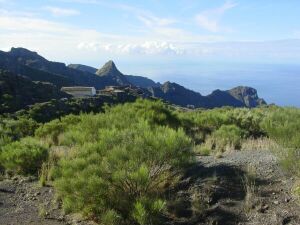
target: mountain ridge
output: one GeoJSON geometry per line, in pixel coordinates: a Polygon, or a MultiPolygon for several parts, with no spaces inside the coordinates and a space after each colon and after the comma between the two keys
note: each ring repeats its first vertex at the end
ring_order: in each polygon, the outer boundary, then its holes
{"type": "Polygon", "coordinates": [[[110,60],[98,69],[88,66],[80,64],[71,64],[67,66],[63,63],[59,62],[52,62],[41,56],[37,53],[24,48],[13,48],[8,52],[0,51],[0,69],[8,70],[16,74],[25,76],[34,81],[50,82],[59,87],[66,86],[93,86],[97,89],[102,89],[108,86],[114,86],[131,85],[140,87],[151,97],[160,98],[171,103],[186,107],[186,106],[191,105],[195,107],[210,108],[226,106],[241,107],[254,107],[267,104],[263,99],[259,98],[256,89],[245,86],[236,87],[226,91],[216,90],[207,96],[203,96],[197,92],[186,88],[176,83],[168,81],[162,84],[156,82],[146,77],[129,75],[126,75],[119,71],[114,62],[110,60]]]}

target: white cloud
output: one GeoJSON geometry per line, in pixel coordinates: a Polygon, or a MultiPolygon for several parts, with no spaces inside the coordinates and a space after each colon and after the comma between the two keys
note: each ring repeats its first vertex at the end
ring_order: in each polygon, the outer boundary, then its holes
{"type": "Polygon", "coordinates": [[[71,16],[78,15],[81,13],[77,10],[73,9],[69,9],[56,7],[51,6],[47,6],[43,8],[54,16],[58,17],[65,16],[71,16]]]}
{"type": "Polygon", "coordinates": [[[145,41],[145,42],[138,44],[134,44],[130,43],[126,44],[103,44],[95,42],[91,42],[89,43],[85,42],[81,42],[77,47],[81,50],[104,51],[115,54],[119,54],[140,55],[180,55],[184,54],[184,49],[177,46],[171,43],[166,42],[152,41],[145,41]]]}
{"type": "MultiPolygon", "coordinates": [[[[28,12],[24,11],[20,12],[16,11],[12,12],[0,10],[0,49],[6,50],[11,47],[23,47],[31,49],[38,52],[47,58],[59,61],[65,61],[70,60],[79,62],[83,60],[90,61],[94,61],[102,58],[115,58],[119,57],[137,59],[145,58],[148,56],[152,59],[164,59],[165,56],[176,57],[179,59],[192,59],[196,58],[213,59],[270,59],[276,58],[289,59],[300,59],[300,40],[290,40],[282,42],[227,42],[222,36],[216,35],[200,35],[172,26],[178,22],[170,18],[163,18],[144,13],[138,14],[146,19],[145,26],[148,30],[137,35],[112,35],[95,30],[79,28],[79,27],[40,18],[38,14],[28,12]]],[[[228,3],[221,7],[214,10],[218,13],[222,13],[235,6],[228,3]]]]}
{"type": "Polygon", "coordinates": [[[226,31],[230,30],[229,28],[225,28],[220,25],[220,21],[222,17],[227,11],[232,9],[237,6],[237,4],[233,2],[230,1],[226,1],[223,5],[217,8],[212,9],[204,11],[200,13],[195,16],[195,19],[198,25],[202,28],[211,32],[215,32],[226,31]]]}
{"type": "Polygon", "coordinates": [[[41,19],[27,17],[23,16],[19,17],[11,16],[0,16],[0,30],[12,31],[17,32],[56,32],[60,33],[66,31],[66,27],[63,26],[57,23],[56,23],[41,19]]]}

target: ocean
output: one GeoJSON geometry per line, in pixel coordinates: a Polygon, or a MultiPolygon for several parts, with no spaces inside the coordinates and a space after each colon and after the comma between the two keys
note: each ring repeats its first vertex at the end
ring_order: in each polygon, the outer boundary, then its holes
{"type": "Polygon", "coordinates": [[[186,63],[171,62],[167,63],[148,63],[123,66],[129,68],[125,70],[126,74],[134,74],[148,77],[156,81],[161,82],[170,81],[178,83],[192,90],[199,92],[203,95],[207,95],[216,89],[226,90],[240,85],[253,87],[258,90],[258,95],[263,98],[269,103],[274,103],[281,106],[291,106],[300,107],[300,65],[278,64],[274,64],[270,63],[266,64],[250,63],[222,63],[216,62],[186,63]]]}

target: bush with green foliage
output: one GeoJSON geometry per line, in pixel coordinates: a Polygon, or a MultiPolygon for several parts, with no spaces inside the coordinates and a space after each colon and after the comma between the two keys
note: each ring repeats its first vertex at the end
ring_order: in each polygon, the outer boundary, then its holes
{"type": "MultiPolygon", "coordinates": [[[[227,107],[215,109],[186,111],[176,110],[159,101],[139,100],[133,103],[120,104],[113,107],[102,107],[103,100],[90,100],[55,101],[38,105],[25,112],[19,112],[16,119],[6,118],[0,118],[0,163],[8,170],[12,170],[16,173],[26,174],[39,172],[43,185],[54,180],[54,185],[66,211],[75,212],[80,212],[104,225],[119,225],[138,224],[143,225],[158,224],[162,222],[160,216],[165,212],[167,203],[166,192],[170,187],[178,182],[182,171],[192,158],[192,149],[196,154],[209,155],[213,149],[224,151],[229,147],[239,149],[244,138],[255,139],[265,137],[275,140],[282,147],[278,154],[284,167],[293,174],[300,177],[300,110],[293,108],[267,107],[252,109],[236,109],[227,107]],[[38,139],[52,147],[49,157],[47,148],[38,139]],[[86,114],[62,116],[70,113],[79,114],[81,107],[86,114]],[[42,125],[36,122],[46,122],[52,119],[52,121],[42,125]],[[35,138],[23,138],[35,134],[35,138]]],[[[109,99],[113,102],[118,100],[109,99]]]]}
{"type": "Polygon", "coordinates": [[[224,151],[227,146],[232,147],[234,148],[232,149],[240,149],[243,136],[243,130],[242,130],[238,127],[235,125],[222,125],[219,129],[213,132],[211,136],[214,142],[215,148],[218,150],[224,151]]]}
{"type": "MultiPolygon", "coordinates": [[[[77,140],[77,137],[82,136],[77,143],[73,143],[74,148],[72,154],[68,157],[60,162],[60,165],[55,183],[59,195],[62,199],[64,208],[68,211],[79,211],[84,213],[89,216],[98,218],[101,222],[103,216],[112,210],[120,216],[128,224],[154,224],[149,222],[154,219],[153,215],[158,213],[163,209],[158,207],[160,201],[163,201],[162,195],[168,186],[177,180],[177,176],[180,169],[189,162],[191,156],[189,150],[190,144],[190,140],[181,129],[177,131],[166,127],[150,126],[148,122],[144,121],[139,122],[122,129],[116,127],[112,128],[99,128],[93,131],[97,134],[93,137],[85,134],[83,130],[79,132],[70,131],[70,135],[65,134],[67,139],[77,140]],[[146,214],[140,213],[144,210],[146,214]],[[82,138],[86,141],[81,142],[82,138]],[[76,138],[72,137],[74,134],[76,138]]],[[[84,120],[76,128],[82,127],[84,120]]]]}
{"type": "MultiPolygon", "coordinates": [[[[159,224],[161,215],[165,209],[165,191],[178,181],[182,170],[191,160],[191,141],[182,129],[178,128],[179,120],[162,102],[138,101],[136,103],[121,105],[105,109],[105,113],[97,114],[81,114],[77,122],[65,127],[60,136],[59,144],[69,148],[69,154],[59,161],[54,177],[54,185],[66,211],[70,212],[81,212],[103,224],[139,224],[144,225],[159,224]]],[[[62,118],[62,125],[66,119],[62,118]]],[[[52,122],[57,125],[58,121],[52,122]]],[[[39,130],[45,129],[46,125],[39,130]]]]}
{"type": "Polygon", "coordinates": [[[274,107],[267,111],[265,118],[261,124],[261,125],[268,135],[271,138],[277,142],[282,147],[282,151],[278,152],[278,154],[284,167],[293,174],[294,174],[300,177],[300,110],[295,108],[286,108],[274,107]]]}
{"type": "Polygon", "coordinates": [[[300,110],[295,108],[284,108],[276,107],[266,112],[266,116],[261,125],[268,135],[270,137],[277,141],[280,144],[288,148],[300,148],[300,110]]]}
{"type": "Polygon", "coordinates": [[[52,144],[57,145],[59,141],[59,135],[63,133],[68,127],[76,124],[80,122],[81,120],[80,116],[76,116],[71,114],[60,119],[56,119],[39,127],[36,131],[35,134],[38,138],[46,139],[49,144],[52,144]]]}
{"type": "Polygon", "coordinates": [[[24,137],[31,136],[33,135],[35,131],[39,126],[39,124],[35,121],[34,120],[21,117],[21,118],[16,119],[8,118],[4,118],[0,119],[0,139],[7,137],[13,141],[18,140],[24,137]]]}
{"type": "Polygon", "coordinates": [[[18,141],[8,144],[1,149],[0,156],[0,164],[7,170],[11,171],[16,174],[37,174],[43,162],[47,159],[48,155],[48,148],[35,139],[30,137],[27,137],[18,141]]]}

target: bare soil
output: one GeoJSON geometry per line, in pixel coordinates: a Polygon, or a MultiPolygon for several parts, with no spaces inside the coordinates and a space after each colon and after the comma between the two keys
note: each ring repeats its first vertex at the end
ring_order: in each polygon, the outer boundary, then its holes
{"type": "Polygon", "coordinates": [[[176,215],[175,221],[170,224],[183,225],[203,225],[201,224],[217,225],[300,225],[300,212],[299,199],[292,195],[292,189],[295,182],[295,179],[284,172],[281,168],[276,157],[269,151],[264,151],[234,151],[226,153],[220,158],[216,158],[213,156],[198,157],[196,165],[187,172],[185,183],[182,184],[180,195],[185,195],[185,199],[188,200],[179,211],[186,211],[179,217],[176,215]],[[199,212],[193,208],[193,195],[195,191],[199,193],[200,203],[204,204],[204,209],[199,212]],[[254,178],[252,183],[247,183],[247,178],[250,172],[254,178]]]}

